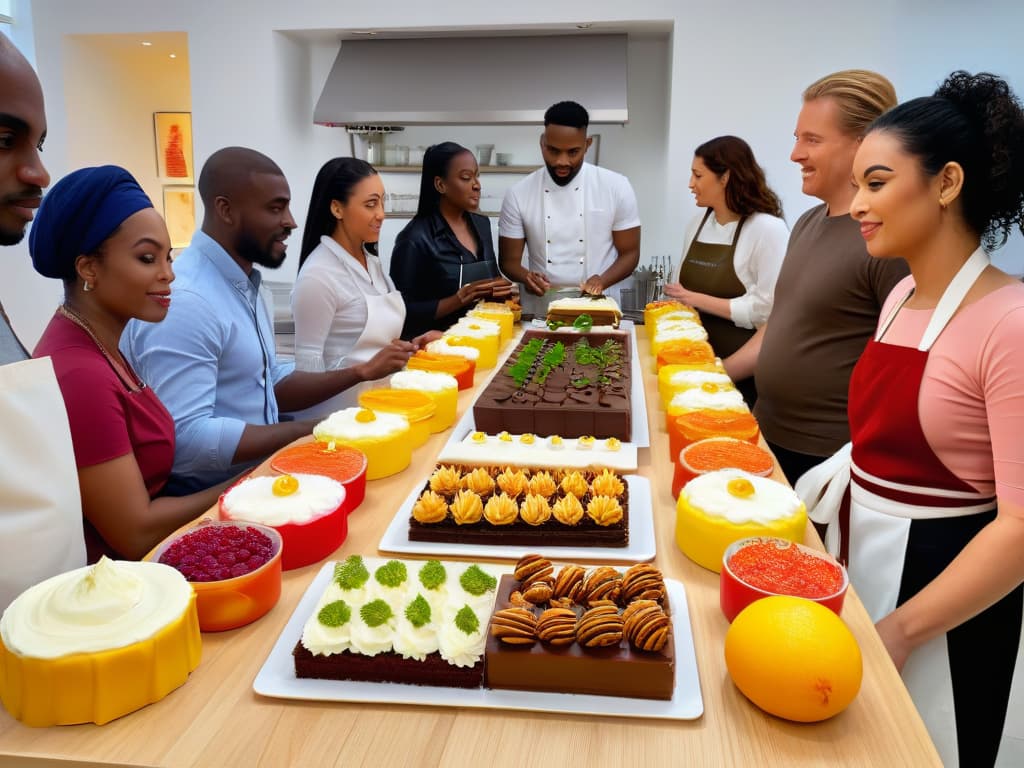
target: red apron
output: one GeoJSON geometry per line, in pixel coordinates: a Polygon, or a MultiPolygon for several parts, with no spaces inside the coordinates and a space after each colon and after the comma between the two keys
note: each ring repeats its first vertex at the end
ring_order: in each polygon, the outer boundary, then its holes
{"type": "MultiPolygon", "coordinates": [[[[920,388],[932,344],[949,322],[971,286],[988,264],[988,257],[979,248],[961,270],[942,296],[917,349],[882,343],[882,338],[909,294],[892,310],[864,351],[851,377],[848,405],[852,440],[849,519],[841,535],[849,543],[849,577],[873,620],[878,621],[921,590],[942,572],[977,532],[995,517],[995,497],[980,494],[950,471],[935,454],[926,439],[919,418],[920,388]]],[[[1007,703],[1015,669],[1020,639],[1022,589],[1017,590],[978,616],[913,651],[901,674],[946,766],[996,764],[1004,722],[1019,732],[1023,714],[1007,703]]],[[[1007,744],[998,764],[1013,765],[1007,744]]]]}

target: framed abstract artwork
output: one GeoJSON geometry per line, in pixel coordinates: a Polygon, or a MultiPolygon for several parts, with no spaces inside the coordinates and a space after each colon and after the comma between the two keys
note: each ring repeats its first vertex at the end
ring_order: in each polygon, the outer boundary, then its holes
{"type": "Polygon", "coordinates": [[[163,186],[163,198],[164,216],[170,237],[172,249],[184,248],[189,245],[195,230],[195,217],[194,188],[187,186],[163,186]]]}
{"type": "Polygon", "coordinates": [[[154,117],[154,124],[157,166],[157,175],[165,183],[192,185],[194,177],[192,145],[192,133],[191,114],[187,112],[155,112],[154,117]]]}

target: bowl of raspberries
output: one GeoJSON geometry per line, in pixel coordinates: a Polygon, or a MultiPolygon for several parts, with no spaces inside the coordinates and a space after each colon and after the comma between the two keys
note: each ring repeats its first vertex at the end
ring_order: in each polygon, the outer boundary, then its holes
{"type": "Polygon", "coordinates": [[[263,616],[277,603],[281,593],[282,571],[281,562],[282,542],[280,534],[273,528],[259,524],[237,521],[216,521],[204,519],[193,527],[173,534],[154,549],[147,558],[174,567],[190,582],[196,594],[199,623],[201,631],[222,631],[244,626],[263,616]]]}

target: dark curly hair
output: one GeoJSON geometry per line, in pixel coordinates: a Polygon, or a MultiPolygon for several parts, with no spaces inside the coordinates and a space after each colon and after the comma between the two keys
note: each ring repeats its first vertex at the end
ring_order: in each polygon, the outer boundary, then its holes
{"type": "MultiPolygon", "coordinates": [[[[331,235],[338,224],[331,211],[331,202],[336,199],[343,204],[347,202],[355,186],[364,179],[377,174],[376,170],[366,161],[350,157],[338,157],[326,162],[319,171],[315,179],[301,244],[298,267],[300,270],[311,252],[320,244],[320,240],[323,235],[331,235]]],[[[375,248],[367,246],[369,251],[375,252],[375,248]]]]}
{"type": "Polygon", "coordinates": [[[986,250],[991,251],[1003,246],[1015,227],[1024,233],[1024,109],[1004,79],[989,73],[970,74],[964,71],[955,71],[947,78],[932,96],[910,100],[881,115],[869,126],[869,131],[884,131],[896,137],[905,150],[919,159],[926,174],[934,177],[948,162],[956,162],[963,168],[964,178],[960,199],[965,223],[979,236],[986,250]]]}
{"type": "Polygon", "coordinates": [[[727,171],[731,172],[725,190],[726,204],[730,210],[742,216],[760,212],[782,218],[783,212],[780,200],[767,184],[764,172],[757,162],[749,145],[740,138],[728,135],[714,138],[698,146],[694,152],[715,175],[720,177],[727,171]]]}

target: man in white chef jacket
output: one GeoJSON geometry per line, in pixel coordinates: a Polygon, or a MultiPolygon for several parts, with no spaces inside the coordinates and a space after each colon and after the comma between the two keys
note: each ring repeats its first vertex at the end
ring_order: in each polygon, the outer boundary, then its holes
{"type": "Polygon", "coordinates": [[[604,294],[619,300],[618,283],[632,274],[639,261],[640,221],[635,194],[626,176],[583,162],[592,139],[587,136],[590,115],[576,102],[563,101],[546,110],[540,144],[545,165],[510,188],[504,197],[499,223],[499,260],[502,273],[523,286],[523,311],[543,316],[551,299],[578,291],[596,295],[604,294]],[[524,245],[528,255],[527,265],[523,264],[524,245]]]}

